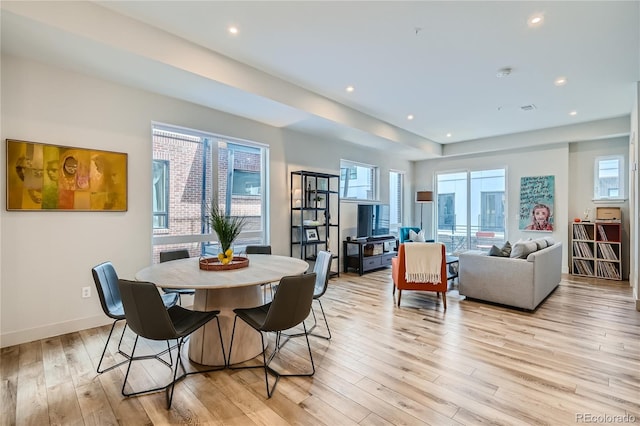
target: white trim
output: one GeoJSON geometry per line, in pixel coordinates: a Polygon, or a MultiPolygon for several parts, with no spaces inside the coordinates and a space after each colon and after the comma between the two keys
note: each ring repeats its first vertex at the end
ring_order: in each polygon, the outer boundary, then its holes
{"type": "Polygon", "coordinates": [[[102,326],[112,323],[112,320],[103,314],[100,315],[45,325],[44,326],[5,333],[0,336],[0,347],[6,347],[34,341],[65,334],[102,326]]]}
{"type": "MultiPolygon", "coordinates": [[[[204,234],[182,235],[170,235],[172,236],[159,235],[153,236],[152,241],[153,245],[171,244],[175,244],[199,242],[218,242],[217,236],[214,232],[213,234],[204,234]]],[[[261,231],[247,231],[240,234],[239,238],[254,237],[259,237],[265,233],[261,231]]]]}

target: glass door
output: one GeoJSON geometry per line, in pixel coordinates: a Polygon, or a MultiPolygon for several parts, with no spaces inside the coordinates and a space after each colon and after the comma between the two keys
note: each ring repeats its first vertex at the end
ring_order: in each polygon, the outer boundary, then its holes
{"type": "Polygon", "coordinates": [[[438,174],[436,178],[437,202],[437,241],[444,243],[449,254],[471,249],[488,250],[493,244],[502,245],[505,240],[505,191],[506,173],[505,169],[494,169],[492,170],[468,171],[438,174]]]}

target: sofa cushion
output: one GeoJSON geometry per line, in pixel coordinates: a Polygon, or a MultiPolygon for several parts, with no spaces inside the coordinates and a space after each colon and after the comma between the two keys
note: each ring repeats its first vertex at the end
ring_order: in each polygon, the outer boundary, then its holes
{"type": "Polygon", "coordinates": [[[533,241],[517,241],[513,246],[510,256],[512,258],[526,259],[529,254],[533,252],[537,251],[537,244],[533,241]]]}
{"type": "Polygon", "coordinates": [[[495,245],[493,245],[489,251],[488,255],[491,256],[506,257],[510,257],[510,256],[512,249],[511,245],[509,241],[508,241],[502,246],[504,247],[500,248],[495,245]]]}

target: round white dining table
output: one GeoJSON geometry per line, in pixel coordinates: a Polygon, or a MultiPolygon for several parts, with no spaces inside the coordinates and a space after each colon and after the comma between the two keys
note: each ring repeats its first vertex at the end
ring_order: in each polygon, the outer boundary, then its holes
{"type": "MultiPolygon", "coordinates": [[[[135,275],[136,280],[152,282],[158,287],[175,288],[195,288],[195,293],[193,309],[199,311],[220,310],[219,319],[226,353],[228,353],[235,315],[233,309],[259,306],[264,304],[263,293],[260,284],[278,282],[283,276],[303,274],[310,267],[304,260],[285,256],[250,254],[248,267],[238,269],[217,271],[203,270],[199,269],[199,258],[182,259],[155,264],[138,271],[135,275]]],[[[216,366],[223,365],[224,361],[220,349],[219,337],[215,321],[211,321],[191,335],[189,342],[189,358],[194,362],[205,365],[216,366]]],[[[245,361],[259,355],[262,349],[260,334],[239,320],[235,331],[232,363],[245,361]]]]}

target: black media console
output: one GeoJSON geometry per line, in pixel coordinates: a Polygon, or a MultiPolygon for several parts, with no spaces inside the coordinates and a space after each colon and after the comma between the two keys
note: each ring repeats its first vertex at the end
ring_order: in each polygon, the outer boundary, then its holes
{"type": "Polygon", "coordinates": [[[357,270],[360,276],[365,272],[376,269],[390,266],[392,258],[397,256],[396,248],[397,244],[396,237],[392,236],[373,236],[375,237],[362,238],[347,240],[343,241],[343,246],[344,272],[348,272],[349,268],[357,270]]]}

